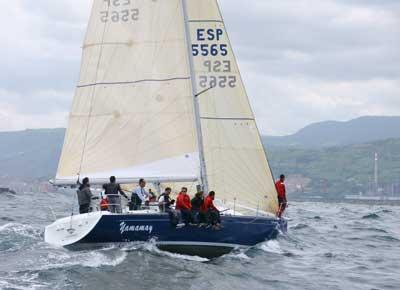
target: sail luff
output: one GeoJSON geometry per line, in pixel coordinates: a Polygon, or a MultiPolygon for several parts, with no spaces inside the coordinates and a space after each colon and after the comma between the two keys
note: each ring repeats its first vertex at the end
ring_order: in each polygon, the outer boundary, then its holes
{"type": "Polygon", "coordinates": [[[197,84],[194,66],[194,62],[192,52],[192,47],[190,29],[188,19],[187,0],[182,0],[182,5],[185,30],[185,38],[187,46],[187,51],[191,81],[192,93],[193,97],[194,109],[194,113],[196,129],[197,143],[199,151],[200,169],[200,177],[201,185],[204,191],[208,193],[208,184],[206,164],[204,154],[204,149],[203,136],[200,117],[200,111],[198,99],[198,93],[197,84]]]}
{"type": "MultiPolygon", "coordinates": [[[[79,170],[77,174],[78,176],[78,181],[81,177],[82,167],[84,162],[86,149],[88,138],[88,134],[91,121],[91,117],[93,110],[93,103],[95,95],[96,90],[97,86],[94,86],[91,93],[90,100],[90,106],[89,113],[87,117],[87,123],[85,131],[85,134],[83,142],[83,146],[81,156],[81,160],[79,166],[79,170]]],[[[97,83],[101,59],[102,58],[104,39],[107,26],[107,23],[104,23],[104,26],[101,39],[100,51],[97,62],[94,83],[97,83]]],[[[110,10],[111,4],[108,8],[107,12],[111,11],[110,10]]],[[[88,35],[86,35],[85,40],[87,36],[88,35]]]]}

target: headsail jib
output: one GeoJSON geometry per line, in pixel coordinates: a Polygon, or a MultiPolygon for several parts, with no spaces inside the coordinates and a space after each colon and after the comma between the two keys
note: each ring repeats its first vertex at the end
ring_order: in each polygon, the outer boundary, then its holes
{"type": "Polygon", "coordinates": [[[182,0],[187,2],[188,10],[188,21],[190,29],[196,84],[199,90],[207,90],[199,99],[201,127],[204,146],[204,153],[209,187],[215,190],[222,199],[229,201],[235,200],[245,206],[266,210],[273,213],[277,211],[277,197],[272,176],[250,104],[241,78],[239,70],[218,5],[217,0],[182,0]]]}

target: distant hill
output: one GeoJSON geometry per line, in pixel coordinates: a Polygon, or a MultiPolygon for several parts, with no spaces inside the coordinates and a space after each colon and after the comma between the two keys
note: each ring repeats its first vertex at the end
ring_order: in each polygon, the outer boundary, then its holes
{"type": "Polygon", "coordinates": [[[0,177],[2,178],[13,177],[11,178],[32,179],[47,178],[54,175],[56,170],[64,138],[65,129],[42,129],[38,130],[29,130],[14,132],[0,132],[0,177]]]}
{"type": "Polygon", "coordinates": [[[341,146],[364,143],[393,138],[400,138],[400,116],[395,117],[362,117],[345,122],[332,121],[328,121],[312,124],[304,128],[292,135],[280,137],[273,136],[263,137],[263,142],[268,148],[272,146],[286,146],[300,148],[319,148],[337,146],[341,146]]]}
{"type": "MultiPolygon", "coordinates": [[[[266,145],[271,167],[275,176],[284,173],[289,176],[288,181],[292,184],[291,191],[295,191],[298,184],[302,184],[301,194],[325,194],[331,196],[368,191],[373,175],[373,157],[375,152],[379,152],[381,180],[384,184],[400,183],[400,121],[400,117],[387,118],[373,117],[366,117],[347,122],[325,122],[311,125],[291,136],[273,140],[277,144],[282,141],[285,146],[266,145]],[[399,138],[386,139],[397,134],[399,138]],[[377,138],[385,139],[376,141],[368,141],[377,138]]],[[[0,178],[6,186],[8,178],[16,180],[27,181],[35,179],[49,179],[55,175],[66,129],[42,129],[16,132],[8,132],[0,133],[0,178]]]]}
{"type": "Polygon", "coordinates": [[[306,149],[282,147],[282,148],[273,147],[268,151],[270,164],[275,176],[284,173],[289,176],[288,181],[294,177],[307,181],[306,186],[302,189],[305,194],[324,194],[332,197],[336,197],[348,194],[357,194],[360,192],[366,192],[371,186],[374,174],[374,157],[375,153],[379,153],[379,182],[382,187],[387,186],[390,193],[390,186],[396,183],[400,185],[400,139],[389,139],[367,143],[337,147],[333,147],[318,149],[306,149]]]}

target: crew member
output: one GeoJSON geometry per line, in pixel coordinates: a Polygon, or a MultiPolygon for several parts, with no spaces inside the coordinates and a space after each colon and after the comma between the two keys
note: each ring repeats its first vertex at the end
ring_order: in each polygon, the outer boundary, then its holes
{"type": "Polygon", "coordinates": [[[89,213],[90,203],[93,195],[90,189],[89,178],[85,177],[87,178],[84,178],[77,192],[79,207],[79,214],[89,213]]]}
{"type": "Polygon", "coordinates": [[[187,193],[187,189],[186,187],[182,187],[181,191],[178,196],[177,198],[176,205],[176,210],[178,210],[181,212],[181,216],[182,220],[186,225],[192,222],[191,211],[192,206],[191,203],[189,195],[187,193]]]}
{"type": "Polygon", "coordinates": [[[195,197],[191,200],[192,210],[192,216],[194,221],[198,224],[203,223],[205,222],[205,218],[204,214],[201,210],[203,206],[204,202],[204,193],[205,192],[201,191],[197,193],[196,193],[195,197]]]}
{"type": "Polygon", "coordinates": [[[123,196],[128,199],[128,197],[122,190],[120,186],[120,184],[116,183],[116,177],[111,175],[110,179],[110,183],[104,184],[103,187],[104,191],[105,189],[105,194],[107,197],[109,203],[108,207],[110,212],[115,213],[122,213],[121,202],[119,194],[123,196]]]}
{"type": "Polygon", "coordinates": [[[131,201],[132,206],[134,210],[140,209],[141,205],[145,203],[147,198],[149,198],[149,193],[145,190],[146,182],[142,177],[139,181],[139,185],[138,186],[132,194],[131,201]]]}
{"type": "Polygon", "coordinates": [[[149,202],[155,202],[157,199],[157,195],[151,190],[153,189],[149,189],[148,193],[149,195],[149,202]]]}
{"type": "Polygon", "coordinates": [[[171,207],[175,202],[175,200],[171,200],[170,193],[171,195],[171,188],[167,187],[164,192],[164,193],[161,194],[158,200],[160,212],[167,212],[171,211],[171,207]]]}
{"type": "Polygon", "coordinates": [[[168,213],[170,220],[171,226],[176,227],[179,223],[179,218],[176,212],[173,208],[170,207],[174,204],[175,204],[175,200],[171,199],[170,195],[172,190],[170,189],[172,188],[167,187],[164,192],[165,193],[161,194],[158,200],[159,206],[160,211],[168,213]]]}
{"type": "Polygon", "coordinates": [[[215,192],[211,191],[206,198],[204,202],[203,212],[204,211],[205,212],[208,222],[212,225],[214,229],[219,229],[222,227],[221,224],[220,214],[219,209],[215,207],[214,203],[215,197],[215,192]]]}
{"type": "Polygon", "coordinates": [[[280,175],[280,179],[277,181],[276,181],[275,185],[278,195],[279,209],[277,215],[280,219],[281,218],[284,212],[287,207],[286,189],[285,186],[285,175],[281,174],[283,175],[280,175]]]}

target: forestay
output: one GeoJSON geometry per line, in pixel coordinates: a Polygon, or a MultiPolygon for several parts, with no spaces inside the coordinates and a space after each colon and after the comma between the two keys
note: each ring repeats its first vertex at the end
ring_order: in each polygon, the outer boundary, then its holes
{"type": "Polygon", "coordinates": [[[78,177],[89,176],[93,183],[106,181],[110,175],[116,175],[120,182],[132,182],[141,177],[159,181],[173,181],[198,180],[199,162],[194,121],[193,102],[182,11],[181,0],[156,1],[142,0],[95,0],[86,37],[84,42],[80,78],[74,98],[61,158],[56,179],[57,184],[74,184],[78,177]]]}
{"type": "Polygon", "coordinates": [[[236,203],[249,207],[262,209],[273,213],[277,212],[277,195],[272,175],[249,102],[219,8],[216,0],[183,0],[187,2],[188,18],[197,89],[200,91],[212,88],[199,97],[201,124],[209,188],[216,191],[219,198],[232,202],[236,197],[236,203]]]}

